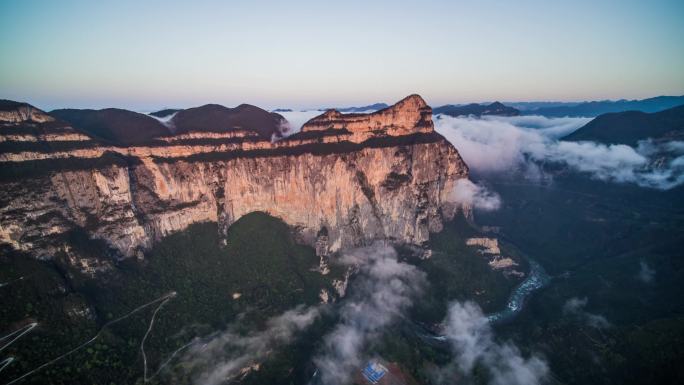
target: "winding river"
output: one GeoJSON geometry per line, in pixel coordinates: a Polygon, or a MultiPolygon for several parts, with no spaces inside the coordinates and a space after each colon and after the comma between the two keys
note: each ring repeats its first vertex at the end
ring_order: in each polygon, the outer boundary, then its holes
{"type": "Polygon", "coordinates": [[[490,323],[497,323],[506,321],[511,319],[522,310],[525,300],[535,291],[545,286],[551,279],[539,263],[528,257],[527,259],[530,266],[530,270],[526,279],[517,286],[510,295],[505,308],[497,312],[491,314],[487,316],[490,323]]]}
{"type": "MultiPolygon", "coordinates": [[[[526,257],[530,267],[527,277],[511,292],[505,307],[501,310],[486,316],[490,324],[502,323],[510,320],[522,311],[525,302],[532,293],[548,284],[550,277],[539,263],[528,257],[526,257]]],[[[447,346],[447,336],[436,334],[424,327],[416,323],[410,323],[411,327],[418,336],[425,342],[434,346],[447,346]]]]}

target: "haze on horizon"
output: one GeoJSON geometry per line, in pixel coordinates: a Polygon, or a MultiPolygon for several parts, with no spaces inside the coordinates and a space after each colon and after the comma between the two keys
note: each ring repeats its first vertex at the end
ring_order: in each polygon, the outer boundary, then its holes
{"type": "Polygon", "coordinates": [[[637,1],[576,1],[563,3],[543,1],[438,1],[346,2],[342,5],[316,1],[271,2],[261,1],[170,1],[120,2],[8,0],[0,3],[0,98],[26,101],[44,109],[122,107],[141,111],[165,107],[189,107],[211,102],[232,106],[246,102],[266,108],[340,106],[395,101],[411,93],[420,93],[432,105],[496,100],[517,101],[549,100],[560,101],[636,98],[684,94],[684,22],[684,2],[675,0],[637,1]]]}

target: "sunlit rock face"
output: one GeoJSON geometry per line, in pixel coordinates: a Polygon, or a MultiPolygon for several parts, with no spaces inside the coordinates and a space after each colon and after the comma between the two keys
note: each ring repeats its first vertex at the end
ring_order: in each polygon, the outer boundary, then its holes
{"type": "Polygon", "coordinates": [[[226,134],[191,132],[172,139],[166,137],[145,145],[121,147],[103,145],[68,127],[49,128],[38,121],[0,124],[0,138],[4,138],[0,161],[2,171],[0,182],[0,242],[48,259],[63,246],[63,234],[75,228],[83,229],[89,236],[106,241],[120,257],[140,256],[158,240],[191,224],[209,221],[218,223],[217,231],[224,235],[230,225],[247,213],[261,211],[280,218],[298,230],[302,239],[314,245],[323,227],[328,237],[322,254],[368,243],[380,238],[402,243],[420,244],[428,240],[429,233],[440,230],[443,222],[453,217],[459,209],[451,193],[457,180],[468,176],[468,169],[453,146],[433,130],[429,106],[415,94],[384,110],[371,114],[350,114],[329,121],[330,111],[311,120],[302,132],[274,143],[245,132],[226,134]],[[18,133],[24,134],[22,142],[10,138],[18,133]]]}
{"type": "Polygon", "coordinates": [[[19,123],[28,121],[40,123],[49,122],[54,120],[53,118],[42,111],[28,104],[5,100],[0,100],[0,123],[19,123]]]}
{"type": "Polygon", "coordinates": [[[343,114],[335,110],[328,110],[323,114],[310,120],[302,128],[302,132],[331,129],[346,129],[354,133],[374,131],[381,132],[394,136],[405,135],[418,132],[431,132],[435,130],[432,120],[432,110],[419,95],[410,95],[394,105],[382,110],[368,114],[343,114]]]}

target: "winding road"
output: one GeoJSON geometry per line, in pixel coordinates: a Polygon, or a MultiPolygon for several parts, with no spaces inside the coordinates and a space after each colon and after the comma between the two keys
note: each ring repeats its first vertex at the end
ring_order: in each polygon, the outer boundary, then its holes
{"type": "Polygon", "coordinates": [[[31,375],[39,371],[80,350],[98,339],[99,337],[107,327],[119,322],[144,309],[152,305],[161,301],[166,301],[176,295],[176,291],[172,291],[156,299],[144,304],[121,316],[104,324],[100,329],[97,334],[90,339],[65,353],[43,364],[13,380],[5,384],[6,385],[14,384],[31,375]]]}

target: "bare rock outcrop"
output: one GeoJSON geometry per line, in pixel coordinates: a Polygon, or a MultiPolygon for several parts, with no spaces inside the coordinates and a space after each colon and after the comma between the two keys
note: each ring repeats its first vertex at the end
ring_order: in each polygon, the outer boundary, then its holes
{"type": "Polygon", "coordinates": [[[23,103],[6,100],[0,100],[0,123],[20,123],[28,121],[39,123],[49,122],[55,120],[52,117],[40,110],[26,103],[23,103]]]}
{"type": "Polygon", "coordinates": [[[334,120],[330,111],[310,121],[303,132],[273,143],[257,135],[237,131],[231,134],[191,131],[178,136],[167,136],[143,145],[117,146],[99,143],[67,127],[49,127],[37,122],[8,123],[0,125],[0,136],[4,141],[0,157],[0,242],[48,259],[59,249],[62,235],[74,228],[82,229],[91,237],[104,240],[123,257],[139,256],[161,238],[197,222],[217,222],[217,232],[224,235],[230,225],[247,213],[261,211],[280,218],[300,231],[303,240],[319,247],[322,257],[339,250],[368,243],[379,238],[405,243],[420,244],[428,240],[429,233],[440,230],[444,221],[453,217],[460,208],[451,194],[457,180],[468,177],[468,169],[455,148],[433,129],[429,106],[415,94],[386,109],[372,114],[339,114],[334,120]],[[326,231],[325,243],[319,234],[324,227],[326,231]]]}
{"type": "Polygon", "coordinates": [[[302,132],[335,129],[345,129],[353,133],[373,131],[383,132],[388,135],[397,136],[420,132],[431,132],[435,130],[432,120],[432,110],[420,96],[414,94],[403,99],[394,105],[370,114],[343,114],[334,109],[312,119],[302,127],[302,132]]]}

